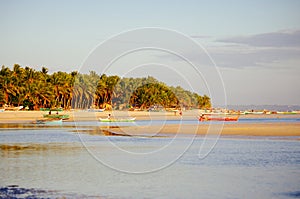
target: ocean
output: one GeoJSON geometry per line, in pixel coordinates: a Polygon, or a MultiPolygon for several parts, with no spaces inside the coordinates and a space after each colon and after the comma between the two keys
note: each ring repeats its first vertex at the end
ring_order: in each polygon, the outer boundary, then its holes
{"type": "MultiPolygon", "coordinates": [[[[300,198],[300,140],[276,137],[232,136],[221,136],[214,147],[210,149],[208,154],[204,156],[199,156],[204,148],[211,145],[203,145],[206,137],[189,135],[165,137],[139,137],[107,136],[77,133],[78,129],[88,128],[90,124],[77,127],[71,125],[31,127],[21,128],[11,126],[0,128],[0,198],[110,198],[114,199],[139,198],[267,198],[300,198]]],[[[215,140],[205,140],[210,143],[215,140]]]]}

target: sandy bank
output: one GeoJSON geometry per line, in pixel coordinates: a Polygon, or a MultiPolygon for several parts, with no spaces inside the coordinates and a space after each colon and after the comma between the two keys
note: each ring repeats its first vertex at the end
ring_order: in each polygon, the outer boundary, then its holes
{"type": "Polygon", "coordinates": [[[225,124],[224,126],[218,125],[198,124],[200,125],[174,125],[170,124],[162,126],[133,127],[124,127],[109,129],[111,131],[119,134],[138,135],[144,135],[159,136],[166,135],[187,134],[194,135],[217,134],[221,133],[221,135],[230,135],[253,136],[300,136],[300,123],[279,123],[253,124],[225,124]]]}
{"type": "MultiPolygon", "coordinates": [[[[210,126],[210,125],[199,122],[199,125],[187,125],[189,124],[181,125],[171,124],[160,126],[144,126],[122,127],[109,130],[118,133],[123,133],[133,135],[161,135],[165,134],[174,135],[178,133],[183,134],[192,134],[203,135],[207,133],[213,134],[217,134],[221,132],[222,135],[232,135],[255,136],[300,136],[300,122],[286,123],[251,123],[247,124],[243,123],[236,123],[230,124],[226,123],[222,126],[215,124],[210,126]]],[[[109,113],[116,117],[136,117],[137,120],[180,120],[181,118],[178,114],[176,115],[171,112],[129,112],[125,111],[103,112],[83,112],[78,111],[74,112],[63,112],[59,114],[70,114],[70,121],[74,120],[79,121],[95,121],[100,117],[106,118],[109,113]]],[[[11,112],[8,111],[4,112],[0,112],[0,123],[26,123],[34,121],[43,117],[43,114],[47,114],[47,112],[39,111],[25,111],[11,112]]],[[[300,118],[300,115],[241,115],[240,118],[300,118]]],[[[196,120],[197,110],[192,111],[187,111],[183,113],[183,120],[196,120]]]]}
{"type": "MultiPolygon", "coordinates": [[[[155,112],[133,111],[117,111],[107,112],[109,111],[101,112],[74,111],[63,111],[58,114],[68,114],[70,117],[69,122],[74,120],[79,121],[93,121],[100,117],[106,118],[108,114],[112,114],[112,116],[121,118],[126,117],[136,117],[137,120],[181,120],[181,118],[177,112],[176,116],[173,112],[155,112]]],[[[42,111],[6,111],[4,112],[0,112],[0,123],[28,122],[43,118],[43,114],[48,114],[48,112],[42,111]]],[[[300,118],[300,114],[292,115],[285,115],[275,114],[273,115],[240,115],[239,118],[300,118]]],[[[193,120],[197,118],[198,114],[198,110],[187,111],[183,112],[183,120],[193,120]]],[[[53,111],[52,114],[56,114],[53,111]]]]}

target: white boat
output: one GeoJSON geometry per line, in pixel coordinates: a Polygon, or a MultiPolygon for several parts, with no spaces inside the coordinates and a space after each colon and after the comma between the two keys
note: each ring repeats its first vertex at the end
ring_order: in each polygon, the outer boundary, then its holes
{"type": "Polygon", "coordinates": [[[5,110],[10,111],[19,111],[19,110],[23,109],[23,106],[13,107],[7,106],[6,108],[5,106],[5,110]]]}
{"type": "Polygon", "coordinates": [[[245,115],[249,114],[258,115],[264,114],[264,112],[262,111],[245,111],[244,113],[245,115]]]}
{"type": "Polygon", "coordinates": [[[119,118],[121,119],[115,118],[99,118],[99,121],[102,122],[134,122],[136,118],[119,118]]]}
{"type": "Polygon", "coordinates": [[[297,114],[297,112],[295,111],[281,111],[277,112],[277,114],[297,114]]]}
{"type": "Polygon", "coordinates": [[[89,112],[104,112],[105,110],[105,108],[101,109],[88,109],[89,112]]]}

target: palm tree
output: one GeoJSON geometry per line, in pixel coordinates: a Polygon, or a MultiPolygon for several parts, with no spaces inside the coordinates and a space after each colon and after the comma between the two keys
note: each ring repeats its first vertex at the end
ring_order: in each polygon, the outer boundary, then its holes
{"type": "Polygon", "coordinates": [[[62,106],[65,110],[71,107],[76,108],[88,108],[92,105],[99,108],[126,107],[129,105],[139,105],[143,110],[152,105],[159,104],[165,107],[177,106],[180,104],[187,107],[196,107],[198,102],[199,108],[204,107],[208,108],[211,106],[209,97],[205,95],[203,97],[195,93],[192,93],[180,87],[169,87],[163,83],[159,82],[154,77],[140,78],[122,78],[115,76],[108,76],[103,73],[100,77],[96,72],[92,71],[88,74],[80,74],[75,71],[68,73],[59,71],[49,75],[47,67],[42,67],[41,71],[37,71],[29,67],[22,68],[19,64],[15,64],[12,71],[8,67],[2,66],[0,73],[0,105],[5,103],[11,105],[18,105],[30,106],[30,109],[37,109],[43,107],[47,107],[62,106]]]}
{"type": "Polygon", "coordinates": [[[153,105],[155,105],[159,104],[166,108],[176,106],[174,107],[178,106],[179,101],[178,100],[175,95],[168,87],[161,83],[150,83],[139,87],[132,95],[130,100],[130,104],[139,106],[142,109],[146,109],[153,105]]]}
{"type": "Polygon", "coordinates": [[[1,88],[3,92],[4,97],[3,100],[4,103],[9,105],[11,101],[11,97],[12,95],[16,95],[15,90],[13,84],[12,77],[12,73],[8,67],[2,66],[2,68],[0,72],[0,80],[1,88]]]}

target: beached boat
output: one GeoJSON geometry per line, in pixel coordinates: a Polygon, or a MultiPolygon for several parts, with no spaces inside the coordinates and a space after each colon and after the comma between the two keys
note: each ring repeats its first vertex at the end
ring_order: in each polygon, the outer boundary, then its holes
{"type": "Polygon", "coordinates": [[[99,121],[102,122],[134,122],[136,118],[119,118],[121,119],[113,118],[109,119],[111,118],[99,118],[99,121]]]}
{"type": "Polygon", "coordinates": [[[22,107],[24,106],[13,107],[8,106],[4,107],[5,111],[18,111],[24,108],[22,107]]]}
{"type": "Polygon", "coordinates": [[[39,119],[41,120],[36,120],[36,124],[41,124],[54,125],[58,125],[62,124],[62,119],[39,119]]]}
{"type": "Polygon", "coordinates": [[[228,115],[232,113],[220,112],[203,112],[205,113],[201,112],[200,113],[200,114],[205,115],[209,115],[213,116],[220,115],[228,115]]]}
{"type": "Polygon", "coordinates": [[[104,112],[105,110],[105,108],[101,109],[88,109],[89,112],[104,112]]]}
{"type": "Polygon", "coordinates": [[[59,119],[65,120],[69,119],[69,115],[65,115],[53,114],[44,114],[43,116],[44,118],[59,119]]]}
{"type": "Polygon", "coordinates": [[[279,114],[297,114],[297,112],[295,111],[283,111],[285,112],[280,111],[276,113],[279,114]]]}
{"type": "Polygon", "coordinates": [[[238,117],[212,117],[204,116],[200,116],[198,117],[199,121],[238,121],[238,117]]]}
{"type": "Polygon", "coordinates": [[[264,114],[264,111],[245,111],[244,113],[245,115],[249,114],[258,115],[264,114]]]}
{"type": "Polygon", "coordinates": [[[64,110],[61,108],[40,108],[40,111],[49,111],[47,112],[52,111],[56,111],[61,112],[64,110]]]}

